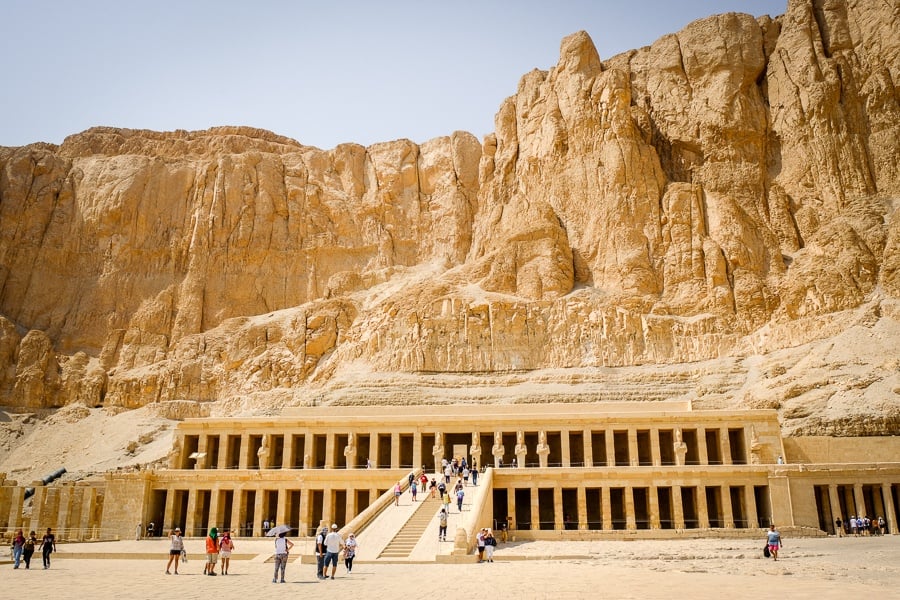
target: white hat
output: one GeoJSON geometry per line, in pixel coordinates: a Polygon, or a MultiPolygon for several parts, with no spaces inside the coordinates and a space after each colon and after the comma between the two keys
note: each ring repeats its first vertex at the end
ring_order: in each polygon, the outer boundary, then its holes
{"type": "Polygon", "coordinates": [[[338,529],[338,528],[337,524],[332,524],[331,527],[333,529],[338,529]]]}

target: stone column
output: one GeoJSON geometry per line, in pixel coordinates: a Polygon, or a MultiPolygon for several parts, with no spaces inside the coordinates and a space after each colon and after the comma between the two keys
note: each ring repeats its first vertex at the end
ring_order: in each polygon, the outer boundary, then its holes
{"type": "Polygon", "coordinates": [[[218,435],[219,439],[219,452],[217,464],[217,468],[223,470],[228,468],[228,456],[229,446],[228,448],[229,436],[226,434],[218,435]]]}
{"type": "Polygon", "coordinates": [[[356,468],[357,456],[356,436],[355,432],[349,432],[347,444],[343,450],[343,452],[345,459],[345,463],[346,469],[352,469],[356,468]]]}
{"type": "Polygon", "coordinates": [[[273,527],[277,524],[283,524],[287,523],[287,493],[282,484],[277,489],[276,511],[275,520],[273,527]]]}
{"type": "Polygon", "coordinates": [[[72,483],[65,483],[59,489],[59,502],[57,516],[57,527],[62,530],[61,533],[66,535],[66,539],[73,539],[69,531],[70,527],[69,521],[71,514],[71,503],[73,499],[73,494],[74,488],[72,483]]]}
{"type": "Polygon", "coordinates": [[[570,431],[566,430],[560,431],[561,449],[561,457],[562,467],[567,468],[571,467],[570,431]]]}
{"type": "Polygon", "coordinates": [[[247,535],[246,534],[243,528],[241,505],[243,501],[243,494],[241,489],[237,488],[233,492],[230,520],[232,532],[239,536],[247,535]]]}
{"type": "Polygon", "coordinates": [[[637,431],[632,428],[628,428],[628,442],[629,462],[630,466],[639,466],[639,452],[637,438],[637,431]]]}
{"type": "Polygon", "coordinates": [[[891,483],[884,483],[882,486],[882,493],[885,505],[885,513],[884,517],[887,525],[887,531],[892,535],[896,535],[898,524],[896,518],[895,506],[893,500],[891,483]]]}
{"type": "Polygon", "coordinates": [[[593,464],[593,450],[592,431],[586,428],[583,432],[584,456],[584,463],[586,467],[590,467],[597,466],[593,464]]]}
{"type": "Polygon", "coordinates": [[[517,434],[517,443],[514,449],[514,454],[516,455],[517,467],[520,468],[524,468],[527,456],[527,447],[525,443],[523,431],[519,431],[517,434]]]}
{"type": "Polygon", "coordinates": [[[304,469],[311,469],[315,467],[314,456],[315,447],[314,442],[314,434],[310,431],[305,432],[304,445],[304,454],[302,462],[304,469]]]}
{"type": "Polygon", "coordinates": [[[550,453],[550,449],[546,439],[546,433],[542,430],[539,434],[539,442],[536,448],[536,452],[539,458],[539,466],[542,468],[548,468],[548,458],[550,453]]]}
{"type": "Polygon", "coordinates": [[[300,489],[300,499],[299,522],[298,527],[299,529],[298,536],[306,537],[311,527],[311,520],[312,516],[309,502],[310,492],[308,488],[305,486],[300,489]]]}
{"type": "Polygon", "coordinates": [[[707,447],[706,442],[705,428],[699,426],[696,431],[696,436],[698,448],[698,456],[699,464],[705,466],[709,464],[707,447]]]}
{"type": "Polygon", "coordinates": [[[85,536],[91,539],[99,539],[99,531],[95,524],[92,520],[97,502],[97,489],[93,487],[87,487],[82,494],[81,502],[82,506],[81,512],[83,516],[82,520],[85,528],[85,536]]]}
{"type": "Polygon", "coordinates": [[[324,465],[325,469],[334,469],[336,466],[335,461],[336,447],[336,437],[334,432],[329,431],[326,435],[325,460],[324,465]]]}
{"type": "Polygon", "coordinates": [[[494,433],[494,443],[492,447],[492,454],[494,458],[494,467],[496,468],[500,467],[500,463],[505,453],[505,447],[502,441],[502,431],[498,431],[494,433]]]}
{"type": "Polygon", "coordinates": [[[244,470],[249,469],[251,448],[250,447],[250,435],[247,433],[242,433],[241,436],[239,450],[239,469],[244,470]]]}
{"type": "Polygon", "coordinates": [[[208,462],[210,458],[208,454],[208,435],[204,434],[198,436],[198,447],[197,451],[198,457],[194,462],[194,469],[204,469],[208,468],[208,462]]]}
{"type": "Polygon", "coordinates": [[[423,458],[422,435],[420,431],[414,431],[413,434],[412,464],[414,469],[426,466],[423,458]]]}
{"type": "Polygon", "coordinates": [[[293,433],[288,432],[284,434],[283,450],[281,460],[281,469],[292,469],[293,467],[292,459],[295,439],[293,433]]]}
{"type": "Polygon", "coordinates": [[[864,496],[863,491],[863,484],[857,483],[853,484],[854,498],[854,502],[856,506],[856,510],[855,514],[858,516],[865,516],[866,512],[864,496]]]}
{"type": "Polygon", "coordinates": [[[262,521],[269,518],[264,513],[264,490],[260,488],[256,489],[254,507],[254,517],[252,525],[252,533],[253,537],[259,537],[266,533],[262,531],[262,521]]]}
{"type": "Polygon", "coordinates": [[[722,485],[720,488],[724,526],[725,528],[734,529],[735,527],[734,517],[729,485],[722,485]]]}
{"type": "Polygon", "coordinates": [[[650,529],[657,530],[661,529],[661,524],[660,520],[658,494],[658,487],[651,485],[648,490],[649,518],[650,524],[649,522],[650,529]]]}
{"type": "Polygon", "coordinates": [[[699,527],[702,529],[706,529],[710,528],[708,507],[707,504],[705,487],[701,486],[696,486],[696,501],[698,515],[699,527]]]}
{"type": "Polygon", "coordinates": [[[661,453],[659,437],[659,429],[655,427],[650,429],[651,455],[652,461],[652,465],[657,467],[661,466],[661,453]]]}
{"type": "MultiPolygon", "coordinates": [[[[40,480],[38,480],[32,483],[30,487],[34,487],[34,493],[31,498],[32,500],[32,514],[29,529],[37,532],[41,531],[41,525],[46,531],[47,524],[42,523],[41,518],[41,514],[45,498],[46,489],[40,480]]],[[[37,548],[34,550],[37,552],[37,548]]]]}
{"type": "Polygon", "coordinates": [[[24,494],[25,490],[24,486],[16,486],[11,489],[10,498],[10,502],[7,522],[10,528],[16,529],[22,526],[24,530],[24,524],[22,512],[24,501],[24,494]]]}
{"type": "MultiPolygon", "coordinates": [[[[624,498],[626,518],[626,530],[636,530],[636,521],[633,491],[633,486],[626,486],[624,489],[624,498]]],[[[631,437],[629,433],[629,438],[631,437]]]]}
{"type": "Polygon", "coordinates": [[[678,485],[674,485],[672,488],[672,501],[674,525],[676,530],[684,530],[686,526],[684,518],[684,513],[682,493],[682,487],[678,485]]]}
{"type": "MultiPolygon", "coordinates": [[[[174,497],[175,493],[173,489],[167,488],[166,491],[166,498],[164,508],[163,522],[161,525],[164,530],[173,529],[176,527],[180,527],[184,526],[184,535],[188,535],[187,532],[186,524],[174,523],[174,497]]],[[[142,518],[142,523],[146,521],[146,517],[142,518]]],[[[142,530],[142,538],[144,532],[142,530]]]]}
{"type": "Polygon", "coordinates": [[[188,499],[185,519],[186,518],[184,535],[188,537],[194,537],[199,534],[196,530],[197,490],[194,489],[187,489],[188,499]]]}
{"type": "Polygon", "coordinates": [[[507,493],[507,515],[513,518],[512,524],[514,528],[518,528],[518,524],[515,518],[516,510],[514,489],[511,489],[508,491],[512,493],[507,493]]]}
{"type": "MultiPolygon", "coordinates": [[[[842,523],[845,522],[849,515],[842,515],[841,512],[840,498],[838,493],[837,484],[829,484],[828,487],[829,503],[831,507],[831,522],[834,526],[834,520],[840,516],[842,523]]],[[[836,530],[836,535],[839,535],[836,530]]]]}
{"type": "Polygon", "coordinates": [[[578,530],[584,530],[588,529],[587,514],[586,489],[584,485],[579,485],[577,489],[577,508],[578,530]]]}
{"type": "Polygon", "coordinates": [[[369,461],[373,468],[379,468],[385,466],[378,464],[380,437],[377,432],[370,433],[369,457],[369,461]]]}
{"type": "Polygon", "coordinates": [[[396,469],[400,469],[400,436],[399,432],[395,431],[391,433],[391,468],[396,469]]]}
{"type": "Polygon", "coordinates": [[[531,530],[534,531],[540,530],[540,508],[538,488],[533,486],[530,490],[531,512],[531,530]]]}
{"type": "Polygon", "coordinates": [[[612,530],[613,527],[612,522],[611,505],[610,486],[601,486],[601,501],[602,527],[605,530],[612,530]]]}
{"type": "Polygon", "coordinates": [[[562,497],[562,488],[555,486],[553,489],[554,517],[554,529],[558,531],[565,529],[564,511],[562,497]]]}
{"type": "Polygon", "coordinates": [[[614,439],[614,429],[607,429],[604,435],[606,447],[606,456],[607,466],[612,467],[616,466],[615,444],[614,439]]]}
{"type": "Polygon", "coordinates": [[[754,489],[753,485],[747,485],[743,487],[744,493],[744,501],[746,509],[747,519],[748,523],[747,524],[748,528],[755,529],[760,527],[758,519],[758,512],[756,507],[754,489]]]}
{"type": "Polygon", "coordinates": [[[222,524],[219,506],[221,493],[219,486],[219,484],[215,484],[210,491],[210,497],[209,512],[206,520],[209,527],[216,526],[221,532],[222,524]]]}
{"type": "Polygon", "coordinates": [[[731,453],[729,433],[727,427],[723,427],[718,429],[719,433],[720,451],[722,459],[722,464],[727,465],[733,464],[733,460],[731,453]]]}

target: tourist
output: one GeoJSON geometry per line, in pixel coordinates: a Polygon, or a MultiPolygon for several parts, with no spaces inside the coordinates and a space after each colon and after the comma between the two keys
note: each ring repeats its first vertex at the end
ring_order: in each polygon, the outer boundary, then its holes
{"type": "Polygon", "coordinates": [[[492,563],[493,561],[493,556],[497,543],[497,541],[493,534],[492,529],[487,529],[485,536],[485,555],[486,561],[492,563]]]}
{"type": "Polygon", "coordinates": [[[776,529],[773,523],[767,533],[767,545],[773,560],[777,561],[778,551],[782,547],[782,543],[780,534],[776,529]]]}
{"type": "Polygon", "coordinates": [[[401,484],[399,481],[395,486],[394,489],[394,504],[395,506],[399,506],[399,500],[402,493],[401,484]]]}
{"type": "Polygon", "coordinates": [[[885,520],[882,516],[878,516],[877,521],[878,531],[881,536],[884,536],[886,533],[886,524],[885,520]]]}
{"type": "Polygon", "coordinates": [[[444,469],[444,479],[445,483],[449,485],[451,476],[452,474],[452,469],[450,465],[448,464],[444,469]]]}
{"type": "Polygon", "coordinates": [[[456,494],[458,510],[461,514],[462,510],[463,502],[465,494],[464,490],[460,487],[457,491],[456,494]]]}
{"type": "Polygon", "coordinates": [[[142,523],[138,523],[136,527],[135,536],[135,540],[138,541],[142,538],[141,537],[143,531],[143,527],[142,523]]]}
{"type": "Polygon", "coordinates": [[[858,530],[858,521],[856,517],[857,516],[851,516],[850,521],[850,528],[852,535],[857,536],[859,535],[858,530]]]}
{"type": "Polygon", "coordinates": [[[838,537],[844,537],[843,522],[839,516],[835,521],[835,532],[838,537]]]}
{"type": "Polygon", "coordinates": [[[420,492],[425,493],[428,482],[428,478],[423,467],[422,473],[419,479],[420,487],[420,492]]]}
{"type": "Polygon", "coordinates": [[[462,475],[463,481],[465,486],[468,486],[470,474],[470,471],[467,466],[464,466],[462,471],[462,475]]]}
{"type": "Polygon", "coordinates": [[[448,491],[443,493],[441,497],[444,508],[449,514],[449,507],[451,503],[450,493],[448,491]]]}
{"type": "Polygon", "coordinates": [[[272,583],[278,582],[280,577],[280,583],[285,583],[285,571],[289,553],[294,544],[290,540],[286,538],[286,533],[282,532],[275,538],[275,550],[274,573],[272,583]]]}
{"type": "Polygon", "coordinates": [[[50,554],[56,550],[55,537],[52,532],[51,528],[47,528],[46,534],[42,538],[40,546],[42,552],[43,566],[44,569],[50,569],[50,554]]]}
{"type": "Polygon", "coordinates": [[[352,566],[353,560],[358,549],[358,543],[355,537],[355,533],[350,532],[348,538],[345,544],[344,553],[344,562],[348,575],[352,570],[352,566]]]}
{"type": "Polygon", "coordinates": [[[21,560],[24,550],[24,545],[26,540],[22,529],[18,529],[13,538],[12,545],[12,549],[14,565],[14,569],[18,569],[20,565],[21,560]]]}
{"type": "Polygon", "coordinates": [[[25,565],[25,569],[30,569],[30,561],[38,542],[35,531],[31,530],[24,543],[23,552],[23,558],[25,565]]]}
{"type": "Polygon", "coordinates": [[[147,529],[147,536],[148,538],[152,538],[154,534],[155,526],[155,525],[152,521],[148,524],[147,529]]]}
{"type": "Polygon", "coordinates": [[[486,528],[481,528],[476,536],[476,543],[478,554],[478,562],[480,563],[484,562],[485,542],[485,538],[486,528]]]}
{"type": "Polygon", "coordinates": [[[317,563],[317,579],[325,579],[324,572],[324,564],[326,551],[325,542],[325,538],[328,533],[328,528],[323,526],[317,535],[315,544],[317,563]]]}
{"type": "Polygon", "coordinates": [[[165,573],[169,574],[174,561],[174,574],[178,576],[178,567],[182,552],[184,551],[184,546],[181,529],[177,527],[170,533],[170,542],[169,557],[165,573]]]}
{"type": "Polygon", "coordinates": [[[219,546],[219,553],[221,561],[220,564],[220,574],[227,575],[230,564],[230,558],[234,548],[234,544],[229,531],[227,529],[223,534],[223,536],[219,546]]]}
{"type": "Polygon", "coordinates": [[[338,555],[345,546],[343,538],[339,534],[337,524],[332,524],[330,533],[326,536],[325,541],[326,552],[323,570],[323,575],[327,578],[327,571],[330,563],[332,567],[330,579],[334,580],[337,567],[338,555]]]}
{"type": "Polygon", "coordinates": [[[472,479],[472,485],[477,486],[478,471],[477,462],[473,459],[472,464],[470,471],[472,479]]]}
{"type": "Polygon", "coordinates": [[[417,496],[417,486],[415,481],[414,481],[409,485],[412,502],[416,502],[417,496]]]}
{"type": "Polygon", "coordinates": [[[448,512],[445,506],[440,510],[439,517],[439,541],[446,541],[446,537],[448,520],[448,512]]]}
{"type": "Polygon", "coordinates": [[[436,497],[437,483],[435,477],[432,477],[430,481],[430,485],[431,497],[434,498],[436,497]]]}
{"type": "Polygon", "coordinates": [[[203,575],[216,576],[215,567],[218,557],[218,551],[219,547],[218,538],[218,532],[216,527],[211,527],[206,538],[206,557],[207,559],[203,575]]]}

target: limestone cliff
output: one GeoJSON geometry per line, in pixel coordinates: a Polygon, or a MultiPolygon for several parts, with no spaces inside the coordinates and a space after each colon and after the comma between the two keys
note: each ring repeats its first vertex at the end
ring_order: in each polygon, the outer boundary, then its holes
{"type": "Polygon", "coordinates": [[[404,139],[365,147],[346,143],[326,152],[265,131],[234,127],[164,133],[98,128],[68,137],[63,144],[0,149],[0,394],[8,406],[39,408],[78,404],[134,407],[169,400],[217,401],[222,411],[275,410],[283,404],[316,402],[539,401],[543,397],[692,398],[703,405],[779,406],[788,430],[900,434],[900,340],[900,217],[895,209],[900,195],[900,14],[888,3],[847,0],[790,0],[786,14],[774,19],[727,13],[698,21],[652,45],[603,60],[584,31],[565,38],[555,68],[527,73],[496,115],[496,131],[481,141],[462,131],[418,145],[404,139]],[[875,415],[862,431],[849,414],[875,415]],[[813,348],[824,363],[811,366],[801,358],[813,348]],[[849,358],[829,349],[842,344],[855,348],[849,358]]]}

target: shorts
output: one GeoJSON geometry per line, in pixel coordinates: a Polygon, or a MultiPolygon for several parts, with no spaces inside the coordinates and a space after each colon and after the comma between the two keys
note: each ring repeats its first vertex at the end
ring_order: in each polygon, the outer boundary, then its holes
{"type": "Polygon", "coordinates": [[[217,561],[218,553],[207,553],[207,562],[210,564],[215,564],[217,561]]]}
{"type": "Polygon", "coordinates": [[[771,552],[777,552],[779,549],[779,545],[777,544],[768,544],[768,547],[771,552]]]}
{"type": "Polygon", "coordinates": [[[180,555],[182,551],[180,550],[170,549],[170,556],[175,556],[180,555]]]}
{"type": "Polygon", "coordinates": [[[230,558],[231,556],[231,551],[220,551],[220,557],[224,559],[226,558],[230,558]]]}
{"type": "Polygon", "coordinates": [[[330,564],[336,567],[338,562],[338,553],[334,552],[326,552],[324,561],[323,566],[326,567],[330,564]]]}

